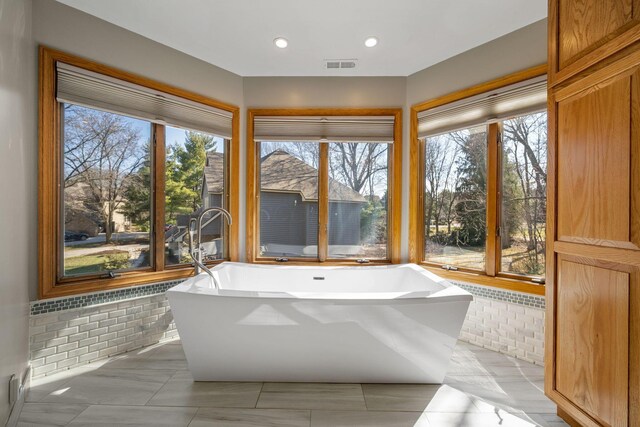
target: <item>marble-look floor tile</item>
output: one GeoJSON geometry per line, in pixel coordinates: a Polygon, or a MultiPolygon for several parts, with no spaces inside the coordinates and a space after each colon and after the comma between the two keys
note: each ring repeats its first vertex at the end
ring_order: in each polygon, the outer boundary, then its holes
{"type": "Polygon", "coordinates": [[[171,376],[172,371],[129,369],[100,369],[75,377],[63,385],[59,389],[48,394],[42,401],[46,402],[67,403],[108,404],[115,405],[144,405],[162,386],[171,376]]]}
{"type": "Polygon", "coordinates": [[[34,379],[32,381],[26,397],[26,402],[37,402],[41,401],[51,393],[60,390],[70,381],[74,378],[77,377],[88,374],[96,370],[96,368],[87,368],[86,366],[82,366],[55,374],[34,379]]]}
{"type": "Polygon", "coordinates": [[[143,365],[145,369],[163,369],[184,370],[188,368],[186,358],[182,347],[177,345],[165,345],[152,351],[146,355],[142,355],[144,358],[141,364],[143,365]]]}
{"type": "Polygon", "coordinates": [[[261,409],[212,408],[200,408],[188,427],[219,427],[223,426],[244,427],[308,427],[310,423],[310,410],[304,410],[261,409]]]}
{"type": "Polygon", "coordinates": [[[570,427],[567,423],[555,414],[546,414],[528,413],[529,418],[536,423],[542,427],[570,427]]]}
{"type": "Polygon", "coordinates": [[[368,410],[395,411],[424,411],[436,394],[441,386],[437,385],[405,384],[362,384],[366,405],[368,410]]]}
{"type": "Polygon", "coordinates": [[[262,383],[236,382],[194,382],[188,371],[177,371],[175,375],[158,391],[148,403],[148,405],[161,406],[186,406],[209,407],[254,408],[258,399],[262,385],[262,383]]]}
{"type": "Polygon", "coordinates": [[[25,403],[20,414],[18,422],[18,426],[65,426],[86,409],[90,405],[82,404],[70,404],[48,403],[25,403]]]}
{"type": "Polygon", "coordinates": [[[174,407],[160,408],[141,406],[92,405],[73,420],[69,425],[76,427],[98,427],[117,426],[121,425],[125,426],[154,426],[187,427],[196,413],[197,408],[184,408],[174,407]]]}
{"type": "Polygon", "coordinates": [[[499,411],[495,413],[427,413],[426,416],[429,422],[429,427],[535,427],[539,425],[526,415],[513,414],[503,411],[499,411]]]}
{"type": "Polygon", "coordinates": [[[305,409],[350,410],[366,410],[361,384],[305,383],[264,383],[257,405],[258,408],[305,409]]]}
{"type": "Polygon", "coordinates": [[[425,414],[418,412],[398,412],[370,411],[337,411],[311,410],[311,427],[352,427],[356,426],[377,427],[429,427],[429,423],[425,414]]]}
{"type": "Polygon", "coordinates": [[[429,400],[426,405],[421,411],[426,412],[448,412],[452,413],[471,412],[479,412],[478,408],[474,403],[473,397],[466,393],[456,389],[446,384],[438,385],[437,391],[429,400]]]}
{"type": "Polygon", "coordinates": [[[32,381],[28,402],[22,412],[19,426],[65,425],[71,421],[75,425],[186,425],[191,420],[190,427],[223,425],[240,426],[296,426],[300,425],[363,426],[427,425],[436,426],[523,426],[566,427],[565,423],[555,415],[556,407],[544,394],[543,368],[467,343],[457,343],[444,385],[384,384],[340,384],[270,383],[194,382],[188,370],[180,340],[157,344],[32,381]]]}

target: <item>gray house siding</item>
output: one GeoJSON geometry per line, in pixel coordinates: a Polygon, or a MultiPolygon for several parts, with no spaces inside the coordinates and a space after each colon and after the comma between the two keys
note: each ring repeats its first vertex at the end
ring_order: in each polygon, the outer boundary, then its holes
{"type": "MultiPolygon", "coordinates": [[[[221,229],[221,216],[219,218],[213,221],[205,227],[203,229],[203,240],[208,240],[220,237],[221,229]]],[[[209,194],[207,198],[205,198],[204,203],[204,208],[215,207],[222,207],[222,194],[209,194]]]]}
{"type": "Polygon", "coordinates": [[[328,239],[329,245],[360,245],[360,231],[361,213],[363,206],[361,203],[351,203],[329,202],[329,220],[328,239]]]}
{"type": "Polygon", "coordinates": [[[306,209],[299,194],[261,192],[260,199],[260,242],[262,246],[271,243],[287,245],[292,245],[307,246],[305,229],[307,222],[307,214],[306,209]]]}
{"type": "MultiPolygon", "coordinates": [[[[300,194],[261,192],[260,201],[260,245],[275,244],[306,246],[317,245],[318,210],[316,202],[303,202],[300,194]]],[[[333,245],[360,245],[360,213],[363,205],[359,203],[347,203],[331,202],[329,208],[330,217],[340,218],[340,220],[332,223],[329,230],[329,242],[333,245]]]]}

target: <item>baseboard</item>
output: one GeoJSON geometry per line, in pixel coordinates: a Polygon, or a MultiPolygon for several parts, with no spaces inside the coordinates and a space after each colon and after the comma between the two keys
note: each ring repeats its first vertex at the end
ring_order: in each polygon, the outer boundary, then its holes
{"type": "Polygon", "coordinates": [[[22,383],[19,389],[18,397],[11,410],[9,418],[5,426],[8,427],[16,427],[22,410],[24,405],[26,396],[30,387],[31,379],[31,367],[29,366],[24,374],[22,379],[22,383]]]}

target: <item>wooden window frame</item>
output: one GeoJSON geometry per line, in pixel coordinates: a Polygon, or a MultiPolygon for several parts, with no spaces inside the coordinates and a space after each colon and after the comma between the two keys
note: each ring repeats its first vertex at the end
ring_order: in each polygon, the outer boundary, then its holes
{"type": "Polygon", "coordinates": [[[545,295],[545,286],[535,283],[521,275],[499,271],[501,258],[499,238],[497,231],[500,221],[501,202],[499,196],[501,185],[501,152],[499,145],[500,123],[487,124],[488,145],[487,150],[487,231],[485,271],[461,268],[456,271],[443,270],[441,264],[424,261],[424,175],[425,161],[424,157],[425,141],[418,137],[418,114],[424,111],[530,79],[545,75],[547,71],[547,64],[537,66],[477,85],[424,102],[413,105],[410,112],[410,177],[409,200],[409,260],[449,280],[457,280],[539,295],[545,295]]]}
{"type": "MultiPolygon", "coordinates": [[[[250,108],[247,112],[247,128],[246,143],[247,151],[246,236],[246,262],[265,264],[278,264],[274,257],[259,257],[259,196],[260,192],[259,173],[259,164],[260,154],[258,150],[259,145],[254,140],[254,119],[259,116],[394,116],[394,142],[389,144],[388,165],[389,171],[387,212],[388,220],[387,259],[371,259],[366,265],[395,264],[400,262],[402,171],[402,108],[356,109],[330,108],[320,109],[258,109],[250,108]]],[[[290,258],[286,265],[361,265],[354,259],[328,259],[328,236],[327,232],[328,222],[328,143],[320,143],[318,203],[318,256],[314,258],[290,258]]]]}
{"type": "MultiPolygon", "coordinates": [[[[229,178],[227,192],[229,211],[235,225],[239,219],[239,113],[238,107],[105,65],[43,46],[39,46],[39,116],[38,129],[39,137],[38,184],[39,188],[38,211],[38,258],[39,298],[43,299],[132,286],[189,277],[193,274],[193,268],[187,265],[165,266],[164,251],[164,224],[165,146],[163,125],[152,124],[153,144],[151,153],[153,168],[152,199],[151,203],[152,219],[151,246],[153,257],[150,268],[119,273],[116,278],[96,277],[72,277],[61,279],[59,269],[61,254],[59,242],[62,237],[60,180],[61,166],[61,143],[60,104],[56,99],[56,62],[59,61],[85,69],[223,110],[232,113],[232,136],[229,143],[227,174],[229,178]]],[[[228,229],[227,240],[229,260],[238,261],[238,226],[233,226],[228,229]]]]}

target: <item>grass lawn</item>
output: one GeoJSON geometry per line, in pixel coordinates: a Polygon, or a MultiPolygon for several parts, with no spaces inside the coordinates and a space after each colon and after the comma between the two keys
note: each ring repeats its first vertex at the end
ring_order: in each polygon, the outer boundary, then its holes
{"type": "Polygon", "coordinates": [[[127,264],[129,255],[127,251],[109,250],[94,254],[82,256],[66,258],[64,264],[64,269],[65,275],[74,275],[94,273],[109,270],[109,268],[105,268],[105,263],[113,263],[115,256],[116,262],[124,262],[125,256],[127,264]]]}

